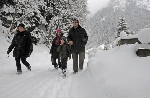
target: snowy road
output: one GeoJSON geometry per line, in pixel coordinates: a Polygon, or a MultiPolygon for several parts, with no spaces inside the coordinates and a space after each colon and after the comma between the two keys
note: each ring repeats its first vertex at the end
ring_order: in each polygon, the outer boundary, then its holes
{"type": "MultiPolygon", "coordinates": [[[[77,75],[73,74],[72,65],[72,59],[68,61],[67,77],[63,77],[61,74],[61,70],[59,69],[53,69],[55,68],[51,65],[50,58],[50,54],[48,54],[49,50],[36,46],[34,46],[34,51],[31,57],[26,60],[29,61],[32,67],[32,71],[27,70],[25,66],[22,63],[22,67],[23,73],[20,75],[16,75],[16,68],[14,59],[11,53],[9,58],[7,58],[7,55],[1,53],[0,57],[3,62],[0,62],[0,63],[2,67],[0,70],[0,98],[69,98],[69,94],[70,88],[71,85],[73,80],[81,74],[83,72],[79,72],[77,75]]],[[[87,59],[85,59],[84,71],[86,69],[87,59]]]]}
{"type": "Polygon", "coordinates": [[[65,78],[61,76],[61,70],[56,70],[51,64],[51,55],[49,54],[49,50],[46,46],[42,45],[34,46],[34,51],[31,57],[26,60],[32,65],[32,71],[28,71],[26,67],[22,65],[23,74],[19,75],[16,75],[16,71],[15,60],[12,56],[12,51],[10,54],[8,59],[8,54],[6,54],[9,43],[6,42],[4,38],[0,38],[0,46],[1,44],[0,51],[0,98],[150,98],[150,65],[149,67],[150,56],[146,57],[138,57],[135,52],[137,46],[136,44],[130,45],[125,45],[118,47],[116,47],[108,51],[103,51],[96,49],[88,53],[90,58],[88,62],[88,54],[86,57],[84,65],[84,69],[77,74],[73,74],[72,65],[72,59],[68,61],[67,77],[65,78]]]}

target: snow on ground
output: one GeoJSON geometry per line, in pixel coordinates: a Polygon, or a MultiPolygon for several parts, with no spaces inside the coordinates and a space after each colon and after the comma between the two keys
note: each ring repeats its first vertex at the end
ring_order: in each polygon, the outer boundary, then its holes
{"type": "MultiPolygon", "coordinates": [[[[16,68],[15,61],[14,57],[12,57],[13,52],[10,53],[8,58],[7,51],[7,50],[10,44],[6,42],[5,38],[2,33],[0,39],[1,48],[0,46],[0,60],[1,58],[0,65],[0,98],[70,98],[69,95],[70,86],[71,86],[73,78],[77,77],[76,76],[74,77],[72,66],[72,59],[68,61],[67,77],[62,77],[60,69],[54,69],[53,65],[51,65],[51,55],[49,54],[49,50],[46,46],[42,45],[34,45],[34,50],[30,58],[27,58],[27,60],[31,65],[31,67],[32,71],[27,70],[27,69],[22,63],[22,68],[23,74],[19,75],[16,75],[16,68]]],[[[84,66],[84,70],[85,70],[87,65],[86,65],[88,60],[87,59],[87,55],[86,57],[84,66]]],[[[79,74],[83,72],[79,72],[78,74],[79,74]]]]}
{"type": "Polygon", "coordinates": [[[90,58],[89,63],[88,61],[88,66],[87,70],[83,71],[85,72],[79,76],[73,84],[74,85],[70,88],[76,93],[72,93],[70,98],[150,98],[150,57],[137,57],[135,53],[137,44],[133,45],[125,45],[118,47],[115,48],[109,51],[104,52],[100,51],[100,50],[96,52],[94,57],[90,58]]]}
{"type": "Polygon", "coordinates": [[[138,38],[140,42],[144,44],[148,44],[150,41],[150,28],[143,28],[145,29],[141,29],[138,33],[138,38]]]}
{"type": "Polygon", "coordinates": [[[26,67],[22,64],[23,75],[16,75],[16,69],[14,57],[12,57],[12,51],[9,56],[6,53],[8,48],[10,44],[6,42],[4,35],[0,32],[0,91],[0,98],[150,98],[150,57],[140,57],[136,56],[135,52],[139,44],[129,45],[123,45],[119,47],[116,47],[111,50],[107,51],[102,51],[96,48],[93,53],[89,51],[88,56],[86,53],[86,57],[84,65],[84,69],[77,74],[73,74],[72,65],[72,59],[68,61],[67,77],[65,78],[61,76],[61,70],[55,70],[51,64],[49,50],[46,46],[42,45],[34,45],[34,50],[30,58],[27,58],[27,61],[32,65],[32,71],[28,71],[26,67]]]}

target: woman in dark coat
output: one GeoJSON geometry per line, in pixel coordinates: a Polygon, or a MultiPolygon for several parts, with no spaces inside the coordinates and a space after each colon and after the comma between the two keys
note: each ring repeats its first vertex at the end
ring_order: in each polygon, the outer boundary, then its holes
{"type": "Polygon", "coordinates": [[[20,62],[20,58],[22,62],[27,68],[28,69],[31,71],[31,67],[30,65],[26,60],[26,58],[30,56],[33,50],[32,39],[30,34],[31,33],[26,30],[25,29],[25,25],[23,24],[19,24],[18,27],[17,33],[15,34],[11,44],[8,49],[7,54],[9,54],[12,50],[14,47],[13,56],[14,57],[15,57],[17,69],[17,73],[19,74],[22,73],[21,65],[20,62]]]}
{"type": "Polygon", "coordinates": [[[50,51],[51,56],[52,66],[53,64],[56,69],[58,68],[58,64],[60,69],[61,68],[61,64],[59,56],[59,51],[58,53],[57,49],[60,44],[61,36],[62,38],[63,34],[60,28],[58,29],[57,30],[56,37],[53,39],[52,44],[50,51]],[[56,62],[56,59],[58,59],[58,62],[56,62]]]}

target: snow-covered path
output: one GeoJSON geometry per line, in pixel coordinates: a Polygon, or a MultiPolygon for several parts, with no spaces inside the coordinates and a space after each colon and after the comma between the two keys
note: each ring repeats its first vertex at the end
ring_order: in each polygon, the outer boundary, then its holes
{"type": "Polygon", "coordinates": [[[59,69],[54,69],[53,65],[51,65],[50,58],[49,50],[44,46],[34,46],[34,51],[31,57],[26,60],[31,64],[32,68],[32,71],[28,71],[24,65],[22,63],[22,66],[23,74],[19,75],[16,75],[16,70],[15,61],[13,57],[12,56],[12,51],[9,58],[6,57],[8,56],[4,53],[6,52],[1,53],[0,57],[4,61],[0,62],[2,69],[0,69],[0,98],[70,98],[69,95],[70,87],[72,83],[73,80],[77,77],[86,69],[87,63],[87,57],[85,60],[84,69],[81,73],[81,70],[77,75],[73,74],[72,65],[72,59],[68,61],[68,64],[67,75],[64,79],[61,74],[61,70],[59,69]]]}
{"type": "Polygon", "coordinates": [[[6,52],[9,45],[4,37],[5,36],[0,36],[0,94],[0,98],[150,98],[150,65],[149,67],[150,60],[150,56],[146,57],[138,57],[136,54],[136,50],[139,44],[127,45],[123,45],[112,49],[108,51],[102,51],[98,49],[95,49],[88,52],[89,53],[86,57],[84,65],[84,70],[79,72],[78,74],[73,74],[72,65],[72,59],[68,61],[67,77],[65,78],[61,76],[61,70],[56,70],[51,64],[49,50],[46,46],[42,45],[34,46],[34,51],[31,57],[26,60],[32,65],[32,71],[28,71],[26,67],[22,65],[23,74],[19,75],[16,75],[16,70],[15,61],[12,56],[12,51],[8,59],[6,52]],[[89,61],[87,60],[89,55],[89,61]]]}

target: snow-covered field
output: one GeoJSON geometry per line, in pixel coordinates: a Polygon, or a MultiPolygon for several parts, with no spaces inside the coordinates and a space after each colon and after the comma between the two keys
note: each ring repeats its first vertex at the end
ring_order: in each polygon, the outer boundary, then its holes
{"type": "Polygon", "coordinates": [[[57,70],[52,67],[50,57],[49,50],[46,46],[40,45],[34,46],[34,50],[30,58],[27,58],[27,61],[32,65],[32,71],[28,71],[26,67],[22,64],[23,75],[16,75],[16,71],[15,60],[12,56],[12,51],[9,56],[6,53],[8,48],[10,44],[6,42],[4,35],[0,32],[0,98],[150,98],[150,57],[137,57],[135,53],[137,44],[131,45],[125,45],[118,47],[116,47],[111,50],[107,51],[103,51],[99,50],[88,60],[88,56],[86,53],[86,57],[84,65],[84,69],[77,74],[73,74],[72,65],[72,59],[68,61],[67,77],[65,78],[61,76],[61,70],[59,69],[57,70]]]}
{"type": "MultiPolygon", "coordinates": [[[[46,46],[42,45],[37,45],[39,46],[34,45],[34,50],[30,58],[27,58],[27,61],[31,64],[32,70],[32,71],[27,70],[27,69],[22,63],[22,68],[23,74],[19,75],[16,75],[16,68],[15,61],[14,57],[12,57],[13,52],[10,53],[8,58],[7,51],[7,50],[10,44],[6,42],[5,38],[2,33],[1,35],[0,44],[1,44],[0,51],[0,60],[1,58],[0,65],[0,98],[70,98],[69,96],[70,88],[74,79],[82,73],[82,72],[79,71],[79,73],[75,75],[73,74],[73,70],[72,59],[68,61],[67,77],[62,77],[60,69],[54,69],[53,65],[51,65],[51,55],[49,54],[49,50],[46,46]]],[[[85,59],[84,70],[85,70],[87,66],[87,58],[85,59]]]]}
{"type": "Polygon", "coordinates": [[[120,47],[117,47],[109,51],[104,52],[100,51],[96,52],[94,57],[91,58],[88,63],[88,67],[84,72],[84,73],[79,76],[76,80],[73,85],[77,85],[75,86],[79,88],[75,88],[71,89],[76,91],[73,91],[77,93],[75,97],[72,96],[71,98],[150,98],[150,57],[137,57],[135,53],[135,47],[138,45],[134,44],[136,45],[124,45],[120,47]]]}

